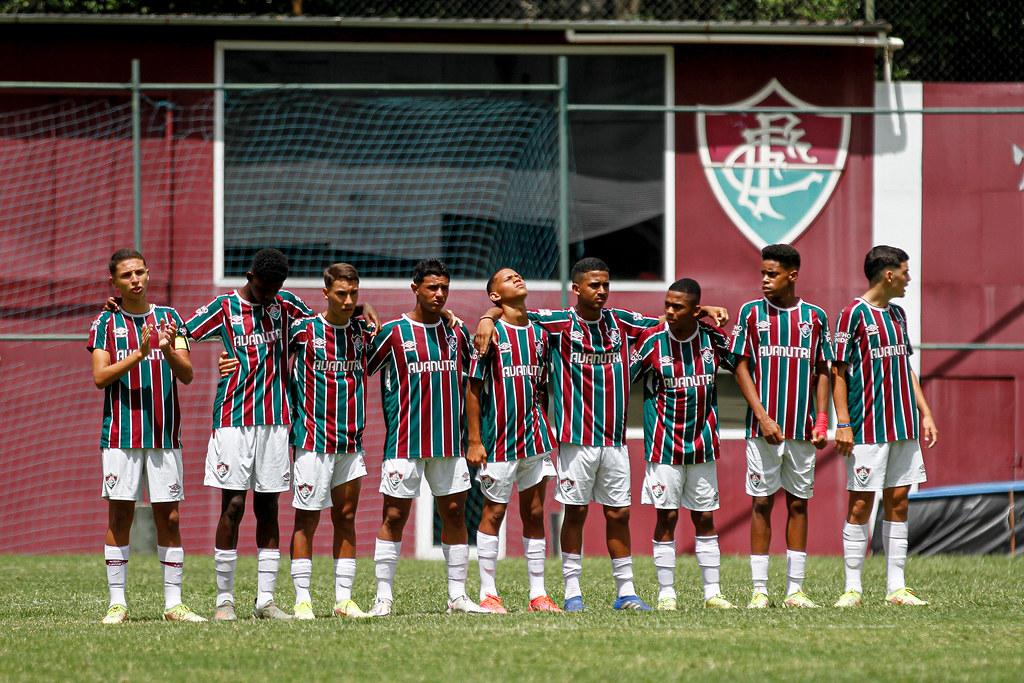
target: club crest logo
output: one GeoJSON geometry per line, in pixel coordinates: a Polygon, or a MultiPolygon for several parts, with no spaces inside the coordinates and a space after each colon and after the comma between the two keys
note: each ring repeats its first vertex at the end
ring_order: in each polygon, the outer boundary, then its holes
{"type": "Polygon", "coordinates": [[[609,338],[610,342],[614,345],[618,345],[621,340],[621,334],[617,328],[613,328],[609,333],[609,338]]]}
{"type": "Polygon", "coordinates": [[[283,483],[286,487],[291,481],[291,473],[290,471],[283,473],[282,480],[283,483]]]}
{"type": "Polygon", "coordinates": [[[239,326],[243,325],[244,319],[242,315],[232,315],[229,319],[231,325],[239,326]]]}
{"type": "Polygon", "coordinates": [[[296,487],[296,491],[301,500],[308,501],[311,496],[313,492],[313,485],[309,484],[298,484],[296,487]]]}
{"type": "Polygon", "coordinates": [[[486,490],[490,490],[495,484],[495,479],[490,475],[485,475],[479,476],[479,482],[486,490]]]}
{"type": "Polygon", "coordinates": [[[318,349],[325,349],[327,345],[326,339],[318,337],[312,340],[312,344],[313,348],[318,349]]]}
{"type": "Polygon", "coordinates": [[[449,351],[454,353],[457,349],[459,345],[458,338],[454,335],[446,335],[447,344],[449,351]]]}
{"type": "Polygon", "coordinates": [[[539,358],[544,357],[545,347],[544,341],[538,339],[535,343],[535,348],[536,356],[539,358]]]}
{"type": "Polygon", "coordinates": [[[118,476],[112,473],[108,473],[104,478],[104,482],[108,490],[113,490],[118,480],[118,476]]]}
{"type": "Polygon", "coordinates": [[[817,217],[829,199],[841,176],[847,160],[851,116],[806,113],[816,107],[793,96],[775,78],[747,99],[726,105],[731,108],[777,108],[784,111],[751,113],[701,113],[697,115],[698,144],[702,165],[714,195],[734,225],[758,248],[774,243],[789,243],[796,239],[817,217]]]}
{"type": "Polygon", "coordinates": [[[713,505],[718,505],[719,503],[719,494],[716,490],[713,495],[713,505]]]}
{"type": "Polygon", "coordinates": [[[397,472],[390,472],[387,477],[389,485],[391,489],[396,489],[402,481],[404,474],[397,472]]]}
{"type": "Polygon", "coordinates": [[[807,338],[811,336],[813,325],[811,322],[805,321],[798,324],[801,337],[807,338]]]}
{"type": "Polygon", "coordinates": [[[762,485],[763,479],[761,474],[752,472],[748,474],[749,482],[752,488],[756,490],[762,485]]]}
{"type": "Polygon", "coordinates": [[[230,467],[224,462],[218,462],[215,466],[215,471],[218,477],[223,480],[228,475],[230,467]]]}
{"type": "Polygon", "coordinates": [[[570,478],[566,477],[559,480],[559,487],[562,492],[566,494],[572,491],[575,487],[576,481],[570,478]]]}
{"type": "Polygon", "coordinates": [[[356,334],[352,339],[352,345],[356,355],[358,356],[362,354],[364,347],[364,341],[362,335],[356,334]]]}
{"type": "Polygon", "coordinates": [[[705,362],[709,363],[713,361],[715,355],[713,350],[709,347],[703,347],[700,352],[701,357],[703,358],[705,362]]]}
{"type": "Polygon", "coordinates": [[[281,315],[281,306],[275,303],[268,307],[267,310],[268,313],[273,320],[278,320],[281,315]]]}
{"type": "Polygon", "coordinates": [[[864,466],[855,468],[855,475],[858,482],[862,485],[866,485],[868,482],[871,473],[871,469],[864,466]]]}
{"type": "Polygon", "coordinates": [[[656,482],[651,486],[651,490],[653,495],[656,499],[662,499],[665,493],[666,488],[664,484],[660,482],[656,482]]]}

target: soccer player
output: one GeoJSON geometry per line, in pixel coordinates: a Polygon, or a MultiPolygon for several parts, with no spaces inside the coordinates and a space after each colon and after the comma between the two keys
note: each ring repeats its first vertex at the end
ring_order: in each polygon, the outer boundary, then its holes
{"type": "Polygon", "coordinates": [[[295,619],[314,619],[310,593],[313,539],[323,509],[330,508],[334,531],[333,548],[335,579],[335,615],[355,618],[369,616],[358,607],[351,594],[356,569],[355,550],[356,537],[355,520],[362,478],[366,473],[362,438],[365,422],[366,393],[364,384],[367,354],[371,338],[367,323],[355,315],[359,294],[359,273],[348,263],[337,263],[325,269],[323,294],[328,303],[326,313],[294,323],[289,330],[289,343],[295,357],[290,384],[293,415],[291,442],[294,448],[293,497],[295,524],[291,542],[291,570],[296,596],[295,619]]]}
{"type": "MultiPolygon", "coordinates": [[[[549,332],[552,397],[556,405],[555,430],[560,443],[557,461],[558,485],[555,499],[565,506],[561,535],[566,612],[585,610],[579,579],[581,573],[583,530],[591,500],[602,505],[606,522],[606,538],[617,594],[614,609],[648,611],[652,609],[637,596],[634,588],[629,530],[630,474],[625,435],[629,379],[629,349],[644,330],[657,324],[659,319],[623,310],[605,309],[611,281],[607,264],[596,258],[583,258],[570,271],[576,303],[570,310],[529,312],[529,319],[549,332]]],[[[493,321],[501,317],[502,309],[490,308],[481,319],[476,335],[478,351],[485,351],[494,332],[493,321]]]]}
{"type": "Polygon", "coordinates": [[[464,508],[471,479],[463,452],[463,375],[469,369],[470,352],[468,334],[461,322],[450,326],[442,322],[442,314],[450,289],[449,269],[438,259],[424,259],[414,266],[411,288],[416,301],[413,311],[385,324],[374,339],[367,364],[368,374],[380,373],[386,436],[380,488],[383,498],[383,522],[376,539],[374,555],[378,592],[369,614],[380,618],[392,613],[394,580],[404,528],[423,479],[430,485],[442,522],[442,548],[447,566],[449,600],[447,612],[490,613],[466,595],[469,551],[464,508]]]}
{"type": "Polygon", "coordinates": [[[482,357],[473,352],[466,406],[469,442],[467,462],[480,468],[478,477],[485,500],[477,535],[477,549],[481,582],[480,605],[495,613],[508,613],[498,595],[495,576],[499,544],[498,536],[514,484],[518,489],[530,593],[529,611],[561,611],[547,595],[544,576],[546,549],[544,522],[544,502],[547,478],[556,475],[549,454],[554,448],[554,436],[545,413],[547,333],[528,319],[525,304],[528,289],[521,276],[511,268],[501,268],[487,282],[489,299],[503,310],[495,324],[497,340],[482,357]]]}
{"type": "Polygon", "coordinates": [[[829,363],[834,357],[825,310],[799,299],[795,291],[801,263],[798,251],[790,245],[778,244],[762,248],[761,277],[762,298],[743,305],[733,331],[731,349],[738,358],[735,377],[748,406],[746,452],[747,468],[746,491],[753,499],[751,525],[751,570],[753,587],[749,608],[765,608],[770,606],[767,587],[771,533],[771,516],[776,492],[781,488],[786,491],[787,515],[787,582],[785,607],[817,608],[803,590],[807,555],[808,501],[813,495],[816,449],[824,449],[827,439],[829,386],[829,363]]]}
{"type": "Polygon", "coordinates": [[[108,265],[111,283],[122,296],[119,311],[103,311],[92,324],[87,348],[92,356],[94,382],[105,394],[101,442],[104,498],[108,499],[108,526],[104,551],[110,597],[109,611],[101,621],[105,624],[121,623],[128,619],[125,591],[131,527],[137,501],[141,501],[144,480],[150,498],[157,537],[158,555],[163,571],[165,602],[164,620],[195,622],[206,621],[182,603],[181,594],[184,557],[179,528],[179,502],[184,499],[179,404],[176,383],[191,384],[193,374],[188,343],[182,333],[183,323],[176,309],[150,304],[147,295],[150,272],[140,251],[122,248],[113,254],[108,265]]]}
{"type": "Polygon", "coordinates": [[[247,490],[253,489],[253,510],[256,520],[257,570],[257,594],[253,611],[254,618],[291,619],[273,600],[280,560],[278,514],[278,495],[289,488],[291,472],[288,449],[290,415],[286,394],[287,361],[286,332],[294,321],[314,314],[297,296],[281,288],[290,270],[285,256],[277,249],[262,249],[255,254],[244,288],[218,297],[198,310],[184,325],[196,342],[218,336],[227,351],[239,361],[238,371],[220,378],[213,409],[213,432],[208,446],[204,484],[222,489],[221,515],[215,532],[215,564],[217,580],[217,605],[214,620],[233,621],[236,617],[233,587],[237,557],[238,531],[244,512],[247,490]]]}
{"type": "Polygon", "coordinates": [[[883,539],[887,570],[887,603],[916,606],[929,604],[906,587],[904,571],[908,545],[908,495],[910,486],[927,480],[918,436],[922,436],[928,448],[934,447],[938,437],[936,425],[910,362],[912,349],[906,325],[906,312],[890,301],[903,296],[910,279],[907,252],[891,246],[875,246],[865,256],[864,271],[870,288],[845,308],[836,327],[836,360],[832,365],[833,397],[837,415],[836,450],[846,457],[849,502],[848,515],[843,531],[846,584],[844,593],[834,606],[850,607],[862,604],[862,570],[868,542],[868,523],[876,492],[882,491],[884,512],[883,539]]]}
{"type": "Polygon", "coordinates": [[[681,279],[671,285],[665,296],[665,323],[648,329],[639,338],[630,358],[630,374],[633,381],[644,378],[644,426],[647,463],[641,503],[655,506],[657,517],[654,533],[653,554],[660,589],[657,610],[677,610],[677,597],[674,587],[676,556],[675,533],[680,507],[689,509],[695,532],[695,552],[704,587],[704,606],[711,608],[730,609],[735,607],[722,595],[719,582],[721,555],[712,512],[720,507],[716,461],[719,449],[716,378],[718,367],[734,368],[725,333],[708,323],[699,321],[701,288],[693,279],[681,279]]]}

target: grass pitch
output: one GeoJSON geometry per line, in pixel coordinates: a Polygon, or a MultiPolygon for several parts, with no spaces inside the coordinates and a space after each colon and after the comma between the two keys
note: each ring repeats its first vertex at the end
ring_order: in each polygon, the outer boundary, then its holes
{"type": "MultiPolygon", "coordinates": [[[[155,556],[133,555],[128,571],[129,624],[100,626],[107,602],[103,560],[97,556],[0,556],[0,679],[7,680],[445,680],[614,680],[618,681],[723,680],[1021,680],[1024,676],[1024,578],[1022,560],[1003,557],[913,557],[908,564],[908,583],[933,604],[923,608],[902,608],[884,605],[884,558],[869,558],[865,570],[865,606],[854,609],[712,611],[701,608],[700,578],[693,557],[680,556],[676,582],[680,612],[622,613],[611,610],[614,593],[608,558],[584,559],[583,588],[588,611],[580,614],[537,614],[525,612],[528,596],[524,560],[502,560],[497,573],[510,616],[445,615],[446,583],[443,563],[403,560],[397,570],[395,615],[389,619],[349,621],[329,616],[333,601],[332,562],[326,557],[314,558],[313,596],[317,619],[312,622],[259,622],[244,617],[255,592],[255,560],[241,558],[235,588],[241,620],[235,623],[181,624],[162,622],[162,573],[155,556]]],[[[203,616],[211,616],[215,594],[212,560],[208,557],[187,556],[184,601],[203,616]]],[[[810,558],[805,589],[812,599],[829,606],[843,590],[841,558],[810,558]]],[[[746,556],[723,558],[723,590],[734,603],[745,605],[749,595],[749,566],[746,556]]],[[[636,584],[642,598],[653,604],[658,590],[651,558],[635,557],[636,584]]],[[[372,560],[359,559],[355,599],[368,609],[374,592],[372,560]]],[[[772,558],[771,586],[773,603],[782,598],[785,559],[772,558]]],[[[289,610],[293,594],[285,557],[279,577],[278,603],[289,610]]],[[[548,560],[548,589],[560,603],[562,582],[559,561],[548,560]]],[[[470,565],[470,595],[476,597],[476,562],[470,565]]]]}

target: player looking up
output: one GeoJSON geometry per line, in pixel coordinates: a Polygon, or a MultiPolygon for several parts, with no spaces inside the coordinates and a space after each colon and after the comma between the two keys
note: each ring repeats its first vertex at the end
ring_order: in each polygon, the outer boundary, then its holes
{"type": "Polygon", "coordinates": [[[314,619],[310,593],[313,539],[323,509],[330,508],[334,531],[333,548],[335,575],[335,615],[350,617],[366,617],[351,596],[356,569],[355,550],[356,538],[355,519],[362,479],[366,472],[362,442],[366,403],[365,381],[366,361],[371,336],[367,323],[355,315],[359,296],[359,274],[353,266],[339,262],[325,269],[323,295],[327,302],[327,310],[322,314],[295,322],[289,330],[289,345],[295,357],[290,380],[292,418],[291,442],[294,448],[293,489],[295,524],[291,542],[291,570],[296,596],[295,619],[314,619]]]}
{"type": "Polygon", "coordinates": [[[834,357],[825,310],[801,300],[794,292],[801,264],[799,252],[790,245],[778,244],[762,248],[761,277],[762,298],[743,305],[733,331],[731,349],[738,358],[735,377],[748,406],[746,452],[747,468],[746,491],[753,499],[751,523],[751,571],[753,587],[749,608],[769,607],[767,588],[771,534],[771,515],[777,490],[785,488],[787,508],[787,581],[785,607],[817,608],[803,591],[807,555],[808,501],[813,495],[816,449],[823,449],[827,442],[829,386],[828,364],[834,357]]]}
{"type": "Polygon", "coordinates": [[[463,374],[468,371],[470,356],[468,333],[460,322],[450,326],[441,321],[450,286],[449,269],[438,259],[424,259],[414,266],[411,288],[416,301],[413,311],[385,324],[374,339],[367,364],[368,374],[380,373],[386,434],[380,489],[383,495],[383,520],[374,548],[377,593],[370,615],[382,617],[392,614],[394,580],[404,528],[424,477],[433,493],[442,523],[442,548],[447,566],[449,600],[447,612],[490,613],[466,596],[469,550],[464,507],[471,479],[463,452],[463,374]]]}
{"type": "Polygon", "coordinates": [[[632,381],[644,379],[644,432],[647,463],[641,502],[656,507],[657,520],[654,531],[653,554],[660,588],[657,610],[677,610],[677,597],[674,587],[676,556],[675,533],[680,507],[689,509],[695,532],[695,553],[704,586],[704,606],[711,608],[730,609],[734,607],[722,594],[719,582],[721,555],[712,512],[720,507],[716,462],[719,452],[716,379],[718,367],[733,368],[726,335],[711,324],[699,321],[701,288],[693,279],[681,279],[671,285],[664,298],[665,323],[648,329],[639,338],[629,360],[632,381]]]}
{"type": "Polygon", "coordinates": [[[104,498],[108,499],[108,526],[104,551],[111,600],[102,624],[124,623],[128,617],[125,589],[131,529],[136,503],[142,500],[143,482],[148,490],[156,530],[158,555],[163,571],[166,621],[206,622],[181,602],[181,592],[184,556],[179,528],[179,502],[184,499],[179,403],[176,383],[191,384],[193,373],[188,343],[182,333],[183,323],[176,309],[150,304],[147,295],[150,272],[141,253],[131,248],[115,251],[108,264],[111,285],[121,294],[120,310],[104,310],[92,324],[87,348],[92,356],[94,383],[105,395],[101,444],[104,498]]]}
{"type": "Polygon", "coordinates": [[[496,613],[506,613],[496,587],[495,573],[499,547],[499,532],[514,485],[518,488],[530,593],[529,611],[561,611],[547,595],[544,578],[546,550],[544,522],[544,502],[547,477],[556,476],[549,454],[554,448],[554,437],[545,412],[547,333],[528,319],[525,307],[527,288],[521,276],[511,268],[501,268],[488,279],[487,292],[491,301],[503,311],[495,323],[496,341],[483,356],[473,353],[466,404],[469,445],[467,452],[467,464],[481,468],[478,477],[485,500],[477,535],[477,548],[481,581],[480,605],[496,613]]]}
{"type": "Polygon", "coordinates": [[[890,301],[903,296],[911,279],[905,250],[889,246],[875,246],[865,256],[864,271],[870,288],[842,311],[836,331],[836,360],[832,365],[833,397],[837,415],[836,450],[846,457],[849,502],[848,515],[843,531],[846,582],[845,591],[835,604],[839,608],[862,604],[862,570],[868,542],[867,525],[877,491],[883,494],[884,521],[882,526],[887,572],[887,603],[916,606],[929,604],[906,587],[904,571],[908,545],[908,495],[910,486],[927,480],[919,438],[923,437],[928,449],[937,443],[937,428],[909,359],[913,351],[908,334],[905,311],[890,301]]]}
{"type": "Polygon", "coordinates": [[[190,334],[197,342],[219,336],[226,350],[238,360],[238,371],[221,377],[216,392],[213,414],[213,432],[208,446],[204,484],[222,489],[221,512],[215,536],[215,564],[217,579],[217,607],[214,620],[236,620],[233,586],[237,559],[238,530],[244,513],[247,491],[252,488],[256,532],[258,584],[253,616],[257,618],[278,619],[292,618],[273,602],[279,561],[278,495],[291,484],[288,445],[290,416],[286,393],[287,361],[286,332],[294,321],[314,314],[297,296],[281,288],[290,271],[285,255],[275,249],[262,249],[255,254],[250,270],[246,274],[247,284],[237,291],[219,296],[198,310],[185,324],[190,334]]]}

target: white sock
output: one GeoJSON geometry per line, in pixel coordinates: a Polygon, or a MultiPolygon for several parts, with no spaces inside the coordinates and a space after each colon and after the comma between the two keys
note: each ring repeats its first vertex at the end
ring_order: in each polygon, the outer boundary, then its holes
{"type": "Polygon", "coordinates": [[[377,538],[375,542],[374,556],[375,566],[375,574],[377,581],[377,587],[376,598],[386,600],[393,601],[393,587],[399,555],[401,548],[401,542],[387,541],[377,538]]]}
{"type": "Polygon", "coordinates": [[[126,587],[127,565],[129,558],[130,546],[114,546],[104,545],[104,553],[110,599],[109,605],[126,605],[126,587]]]}
{"type": "Polygon", "coordinates": [[[704,591],[704,600],[706,601],[720,594],[720,571],[721,557],[718,536],[695,536],[695,554],[702,578],[704,591]]]}
{"type": "Polygon", "coordinates": [[[787,584],[786,597],[802,590],[802,584],[805,577],[805,573],[807,553],[802,551],[796,551],[787,549],[787,584]]]}
{"type": "Polygon", "coordinates": [[[216,602],[218,606],[227,603],[234,603],[233,588],[237,563],[237,549],[228,550],[216,548],[214,558],[215,564],[217,591],[217,598],[216,602]]]}
{"type": "Polygon", "coordinates": [[[658,598],[677,598],[674,588],[674,578],[676,562],[676,547],[674,541],[662,542],[653,541],[653,561],[655,566],[659,588],[658,598]]]}
{"type": "Polygon", "coordinates": [[[442,543],[442,549],[447,566],[448,590],[450,600],[454,600],[461,596],[466,595],[466,581],[468,573],[469,551],[468,544],[454,544],[450,545],[442,543]]]}
{"type": "Polygon", "coordinates": [[[843,528],[843,543],[845,567],[845,591],[851,591],[863,592],[862,585],[862,571],[868,545],[868,524],[857,525],[846,522],[843,528]]]}
{"type": "Polygon", "coordinates": [[[621,597],[637,595],[633,583],[633,579],[632,560],[631,556],[620,558],[614,558],[611,560],[612,566],[612,574],[616,584],[617,596],[621,597]]]}
{"type": "Polygon", "coordinates": [[[182,603],[181,593],[183,577],[183,570],[184,552],[182,547],[157,546],[158,558],[162,566],[165,598],[165,611],[182,603]]]}
{"type": "Polygon", "coordinates": [[[906,522],[882,521],[883,542],[886,558],[888,594],[906,587],[905,578],[905,565],[907,560],[909,524],[906,522]]]}
{"type": "Polygon", "coordinates": [[[565,591],[564,596],[566,600],[573,597],[581,597],[580,577],[582,569],[582,554],[562,553],[563,574],[565,583],[565,591]]]}
{"type": "Polygon", "coordinates": [[[546,538],[531,538],[523,537],[523,543],[529,579],[529,600],[533,600],[546,595],[545,578],[546,538]]]}
{"type": "Polygon", "coordinates": [[[767,582],[768,584],[769,555],[751,555],[750,559],[752,582],[754,591],[768,595],[767,582]]]}
{"type": "Polygon", "coordinates": [[[302,602],[311,602],[310,590],[312,571],[312,558],[291,558],[290,570],[293,581],[296,605],[302,602]]]}
{"type": "Polygon", "coordinates": [[[257,548],[257,588],[256,609],[262,607],[269,603],[274,601],[274,594],[276,587],[276,581],[280,563],[280,550],[276,548],[257,548]]]}
{"type": "Polygon", "coordinates": [[[334,560],[335,584],[335,602],[339,603],[343,601],[351,599],[351,593],[356,572],[356,562],[355,558],[338,558],[334,560]]]}
{"type": "Polygon", "coordinates": [[[482,601],[489,595],[498,596],[495,578],[499,544],[499,537],[483,533],[477,531],[477,546],[480,581],[480,600],[482,601]]]}

